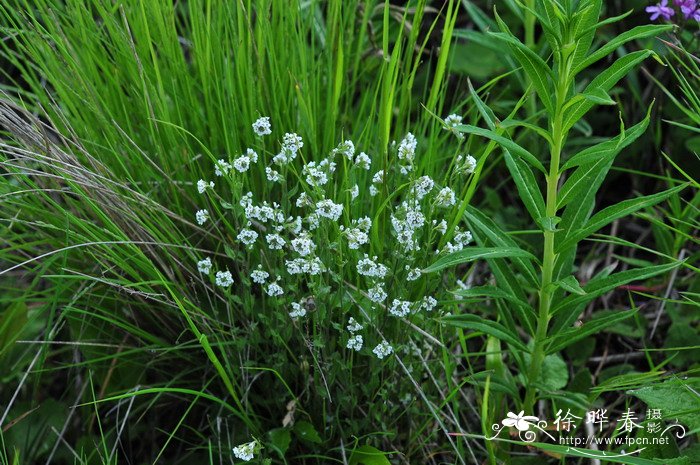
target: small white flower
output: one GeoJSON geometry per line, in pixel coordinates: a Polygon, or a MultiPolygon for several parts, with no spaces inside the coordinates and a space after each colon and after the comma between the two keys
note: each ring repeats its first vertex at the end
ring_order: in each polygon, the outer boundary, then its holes
{"type": "Polygon", "coordinates": [[[248,247],[250,247],[254,244],[258,237],[258,233],[254,230],[245,228],[241,230],[236,238],[248,247]]]}
{"type": "Polygon", "coordinates": [[[420,304],[420,309],[429,312],[433,310],[437,305],[437,300],[431,296],[427,296],[422,299],[422,300],[420,304]]]}
{"type": "Polygon", "coordinates": [[[235,457],[244,461],[251,461],[254,457],[255,450],[257,446],[257,441],[253,441],[251,442],[234,447],[232,451],[235,457]]]}
{"type": "Polygon", "coordinates": [[[218,271],[215,276],[216,278],[216,285],[223,287],[228,287],[232,285],[234,281],[230,272],[228,270],[224,271],[218,271]]]}
{"type": "Polygon", "coordinates": [[[355,200],[359,195],[359,187],[356,183],[350,190],[351,198],[351,200],[355,200]]]}
{"type": "Polygon", "coordinates": [[[334,203],[331,199],[325,199],[316,203],[316,214],[322,217],[330,219],[333,221],[338,221],[342,213],[343,209],[343,205],[334,203]]]}
{"type": "Polygon", "coordinates": [[[289,316],[295,319],[297,318],[304,317],[307,313],[305,308],[302,303],[293,302],[291,305],[293,310],[289,312],[289,316]]]}
{"type": "Polygon", "coordinates": [[[277,282],[270,283],[267,288],[266,292],[268,296],[273,297],[280,296],[284,294],[283,288],[278,284],[278,280],[277,282]]]}
{"type": "Polygon", "coordinates": [[[315,257],[311,259],[298,258],[291,260],[287,260],[285,263],[288,274],[308,274],[313,276],[321,273],[324,270],[324,266],[319,257],[315,257]]]}
{"type": "Polygon", "coordinates": [[[375,196],[379,193],[379,190],[373,185],[372,184],[369,188],[369,190],[370,196],[374,197],[375,196]]]}
{"type": "Polygon", "coordinates": [[[435,230],[439,232],[443,235],[446,233],[448,225],[447,224],[446,220],[442,219],[438,224],[436,220],[433,220],[433,224],[436,225],[435,230]]]}
{"type": "Polygon", "coordinates": [[[209,214],[208,210],[204,209],[196,211],[196,220],[199,225],[203,225],[209,218],[209,214]]]}
{"type": "Polygon", "coordinates": [[[368,217],[366,216],[352,221],[353,224],[357,226],[360,229],[365,232],[369,232],[369,229],[370,231],[372,224],[372,220],[368,217]]]}
{"type": "Polygon", "coordinates": [[[391,304],[389,311],[392,315],[399,317],[403,317],[409,314],[411,310],[412,303],[408,301],[402,301],[398,299],[394,299],[391,304]]]}
{"type": "Polygon", "coordinates": [[[238,171],[242,173],[248,171],[251,162],[250,158],[244,155],[243,156],[236,158],[233,163],[233,167],[238,171]]]}
{"type": "Polygon", "coordinates": [[[227,174],[231,168],[231,165],[223,159],[219,159],[215,164],[215,175],[218,176],[223,176],[227,174]]]}
{"type": "Polygon", "coordinates": [[[456,202],[455,192],[449,187],[445,187],[440,190],[436,197],[436,201],[437,205],[444,208],[448,208],[454,206],[456,202]]]}
{"type": "Polygon", "coordinates": [[[460,140],[464,139],[464,134],[457,130],[457,126],[462,124],[463,117],[456,114],[452,114],[445,118],[444,123],[444,129],[449,131],[456,135],[460,140]]]}
{"type": "Polygon", "coordinates": [[[265,167],[266,176],[267,180],[273,182],[278,182],[282,179],[280,173],[273,169],[269,167],[265,167]]]}
{"type": "Polygon", "coordinates": [[[352,317],[350,317],[348,321],[347,328],[348,331],[352,333],[359,331],[363,329],[363,326],[352,317]]]}
{"type": "Polygon", "coordinates": [[[348,240],[348,246],[350,249],[357,250],[360,246],[369,243],[369,237],[367,233],[362,230],[358,228],[351,228],[344,232],[348,240]]]}
{"type": "Polygon", "coordinates": [[[387,297],[387,294],[382,284],[378,282],[374,287],[370,288],[367,292],[369,298],[372,302],[377,303],[381,303],[385,301],[387,297]]]}
{"type": "Polygon", "coordinates": [[[334,155],[336,154],[340,154],[345,157],[349,160],[352,161],[355,152],[355,148],[354,144],[351,140],[347,140],[340,144],[332,151],[334,155]]]}
{"type": "Polygon", "coordinates": [[[361,152],[356,158],[355,160],[355,164],[358,168],[366,170],[369,170],[371,166],[371,159],[365,152],[361,152]]]}
{"type": "Polygon", "coordinates": [[[417,180],[413,187],[413,192],[417,199],[420,200],[424,198],[427,194],[431,192],[435,184],[433,180],[428,176],[423,176],[417,180]]]}
{"type": "Polygon", "coordinates": [[[205,180],[201,179],[197,182],[197,188],[199,193],[202,194],[208,189],[213,189],[214,187],[214,182],[209,182],[208,184],[205,180]]]}
{"type": "Polygon", "coordinates": [[[373,349],[373,353],[378,357],[376,358],[382,359],[389,355],[393,352],[393,348],[387,341],[383,341],[373,349]]]}
{"type": "Polygon", "coordinates": [[[271,134],[271,126],[269,117],[260,117],[252,124],[252,128],[256,135],[261,137],[267,135],[271,134]]]}
{"type": "Polygon", "coordinates": [[[476,160],[473,156],[469,155],[468,154],[465,158],[465,160],[461,171],[467,174],[470,174],[474,172],[476,168],[477,164],[476,160]]]}
{"type": "Polygon", "coordinates": [[[421,276],[421,271],[419,268],[411,269],[407,264],[406,269],[409,270],[410,268],[407,278],[408,281],[414,281],[418,280],[421,276]]]}
{"type": "Polygon", "coordinates": [[[271,250],[281,250],[285,246],[286,242],[280,235],[275,233],[271,233],[266,235],[266,239],[268,246],[271,250]]]}
{"type": "Polygon", "coordinates": [[[371,260],[367,254],[365,254],[363,259],[359,260],[356,267],[359,274],[370,277],[382,279],[386,276],[388,270],[386,266],[380,263],[376,262],[377,258],[375,255],[371,260]]]}
{"type": "Polygon", "coordinates": [[[200,273],[208,275],[211,271],[212,265],[211,259],[208,257],[204,259],[199,261],[198,260],[197,266],[200,273]]]}
{"type": "Polygon", "coordinates": [[[363,345],[363,337],[360,335],[352,335],[354,336],[350,337],[346,345],[346,348],[352,350],[356,351],[360,351],[362,349],[363,345]]]}
{"type": "Polygon", "coordinates": [[[303,257],[310,255],[316,249],[316,245],[313,241],[308,233],[303,233],[298,237],[292,240],[291,243],[293,250],[303,257]]]}
{"type": "Polygon", "coordinates": [[[380,170],[373,175],[372,182],[375,184],[382,184],[384,180],[384,170],[380,170]]]}
{"type": "Polygon", "coordinates": [[[252,271],[250,276],[253,282],[259,284],[265,284],[266,281],[269,276],[269,273],[263,270],[262,269],[262,265],[259,265],[257,270],[252,271]]]}
{"type": "Polygon", "coordinates": [[[415,153],[417,146],[417,141],[414,135],[409,132],[401,142],[398,149],[398,156],[399,160],[405,161],[411,164],[415,158],[415,153]]]}

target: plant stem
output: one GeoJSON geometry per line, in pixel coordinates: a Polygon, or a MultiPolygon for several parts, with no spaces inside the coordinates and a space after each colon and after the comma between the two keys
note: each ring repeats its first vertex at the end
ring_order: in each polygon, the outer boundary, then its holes
{"type": "MultiPolygon", "coordinates": [[[[527,377],[528,383],[524,404],[526,412],[532,412],[536,398],[536,385],[545,356],[545,341],[547,337],[552,297],[554,290],[551,286],[557,257],[554,251],[554,240],[555,232],[551,222],[549,222],[549,227],[543,227],[544,244],[541,283],[539,295],[537,326],[533,341],[532,355],[527,377]]],[[[568,71],[563,64],[558,74],[559,80],[556,91],[555,113],[552,122],[552,142],[550,148],[550,160],[549,173],[546,177],[547,184],[546,203],[546,217],[551,218],[556,218],[558,198],[559,171],[562,148],[567,134],[563,129],[563,110],[567,95],[568,71]]]]}

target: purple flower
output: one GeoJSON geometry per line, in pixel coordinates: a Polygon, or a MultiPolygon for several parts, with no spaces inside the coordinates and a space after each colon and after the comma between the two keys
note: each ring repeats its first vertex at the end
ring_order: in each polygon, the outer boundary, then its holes
{"type": "Polygon", "coordinates": [[[668,0],[661,0],[659,4],[652,6],[647,7],[645,11],[651,14],[650,20],[654,21],[661,16],[663,19],[668,20],[675,14],[675,10],[671,7],[668,6],[668,0]]]}
{"type": "Polygon", "coordinates": [[[696,19],[700,16],[700,12],[698,12],[698,6],[696,0],[673,0],[676,6],[680,7],[681,11],[686,19],[696,19]]]}

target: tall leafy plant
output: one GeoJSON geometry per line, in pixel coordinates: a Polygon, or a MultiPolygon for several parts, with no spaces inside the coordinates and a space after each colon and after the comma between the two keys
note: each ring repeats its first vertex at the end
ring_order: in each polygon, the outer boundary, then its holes
{"type": "MultiPolygon", "coordinates": [[[[543,383],[542,368],[548,355],[555,354],[571,344],[615,322],[631,316],[635,311],[624,311],[593,319],[579,327],[573,324],[587,304],[618,286],[664,273],[678,264],[672,263],[614,272],[604,270],[582,285],[574,275],[577,249],[580,243],[615,220],[662,201],[685,187],[680,185],[656,194],[628,199],[594,213],[596,193],[601,186],[617,155],[643,134],[649,123],[649,114],[640,122],[630,128],[621,127],[619,135],[572,154],[568,154],[566,142],[571,132],[595,105],[616,105],[608,93],[632,69],[654,53],[649,49],[624,54],[587,84],[580,78],[583,72],[631,41],[660,34],[671,27],[663,25],[643,25],[625,32],[595,50],[591,50],[596,29],[626,16],[600,20],[602,0],[586,2],[543,0],[534,7],[522,6],[537,20],[551,51],[550,57],[543,58],[516,37],[495,13],[500,30],[489,34],[503,43],[528,77],[540,106],[546,115],[546,125],[510,116],[501,121],[479,96],[473,93],[473,98],[488,128],[464,125],[457,128],[464,133],[489,139],[500,147],[520,198],[542,237],[540,252],[527,250],[485,214],[471,207],[466,210],[465,215],[479,246],[442,259],[429,269],[438,269],[445,265],[486,258],[496,279],[496,286],[481,286],[457,292],[463,297],[496,299],[499,310],[499,322],[471,315],[456,315],[445,318],[447,323],[465,328],[477,329],[507,344],[522,374],[520,379],[524,389],[524,399],[513,399],[519,408],[530,412],[539,398],[552,394],[543,383]],[[534,153],[515,142],[515,131],[526,131],[543,143],[542,153],[534,153]],[[528,335],[527,345],[522,342],[520,328],[528,335]]],[[[515,383],[515,378],[508,376],[504,383],[515,383]]]]}

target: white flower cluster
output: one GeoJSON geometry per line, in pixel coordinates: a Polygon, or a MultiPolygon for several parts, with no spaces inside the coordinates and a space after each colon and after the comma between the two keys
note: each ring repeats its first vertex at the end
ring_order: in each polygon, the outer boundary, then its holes
{"type": "Polygon", "coordinates": [[[452,253],[457,252],[462,250],[474,240],[470,231],[461,231],[457,226],[454,232],[453,241],[447,242],[445,245],[444,249],[446,253],[452,253]]]}
{"type": "Polygon", "coordinates": [[[457,173],[470,174],[474,173],[477,165],[477,161],[473,156],[469,155],[464,156],[462,155],[458,155],[455,161],[457,173]]]}
{"type": "Polygon", "coordinates": [[[286,133],[283,138],[282,146],[280,151],[272,160],[274,163],[280,166],[285,166],[294,160],[297,156],[300,150],[304,145],[302,138],[295,133],[286,133]]]}
{"type": "Polygon", "coordinates": [[[302,169],[302,173],[305,177],[306,181],[310,186],[317,187],[321,187],[328,183],[330,176],[336,171],[336,163],[329,159],[325,159],[317,163],[313,161],[306,164],[302,169]]]}
{"type": "Polygon", "coordinates": [[[271,125],[269,117],[260,117],[252,124],[252,128],[256,135],[261,137],[267,135],[271,134],[271,125]]]}
{"type": "Polygon", "coordinates": [[[307,312],[303,302],[294,302],[290,305],[292,306],[292,310],[293,311],[289,312],[289,316],[294,319],[300,318],[306,316],[307,312]]]}
{"type": "Polygon", "coordinates": [[[258,446],[257,440],[251,442],[239,445],[233,448],[232,451],[235,457],[246,462],[252,460],[258,446]]]}
{"type": "Polygon", "coordinates": [[[413,170],[413,163],[415,159],[417,144],[417,140],[413,134],[409,132],[399,144],[397,155],[399,160],[406,164],[400,165],[400,171],[402,175],[406,175],[413,170]]]}
{"type": "Polygon", "coordinates": [[[376,358],[382,359],[390,355],[393,351],[393,347],[386,341],[383,341],[373,349],[373,353],[378,357],[376,358]]]}
{"type": "Polygon", "coordinates": [[[214,187],[214,182],[209,182],[208,184],[205,180],[201,179],[197,182],[197,188],[199,193],[202,194],[208,189],[213,189],[214,187]]]}
{"type": "Polygon", "coordinates": [[[363,336],[355,333],[362,330],[363,326],[352,317],[350,317],[348,321],[347,328],[351,335],[346,344],[346,348],[352,350],[359,352],[363,346],[363,336]]]}
{"type": "Polygon", "coordinates": [[[444,124],[444,129],[449,131],[453,133],[458,139],[462,140],[465,138],[464,134],[457,129],[457,125],[458,126],[462,124],[463,117],[459,115],[455,114],[451,114],[444,119],[445,126],[444,124]]]}
{"type": "MultiPolygon", "coordinates": [[[[290,318],[297,320],[308,316],[311,309],[306,299],[299,300],[299,290],[314,292],[327,288],[329,282],[342,282],[349,271],[353,276],[347,282],[361,281],[360,293],[370,304],[372,314],[405,318],[437,308],[437,299],[431,295],[415,296],[426,285],[433,285],[421,274],[422,248],[432,251],[437,246],[436,236],[447,234],[451,209],[458,202],[455,192],[450,186],[442,186],[429,176],[419,176],[420,165],[416,163],[418,140],[409,131],[396,148],[394,161],[379,160],[384,168],[372,173],[368,191],[372,198],[383,192],[391,197],[367,203],[380,210],[369,211],[367,217],[360,214],[366,202],[354,202],[359,198],[372,169],[373,160],[366,152],[358,152],[352,140],[343,141],[324,159],[312,159],[299,166],[295,162],[304,146],[302,137],[294,133],[284,133],[280,151],[270,159],[250,148],[235,159],[215,161],[214,168],[216,176],[225,176],[234,171],[232,195],[239,198],[233,205],[220,199],[224,211],[233,211],[234,221],[223,221],[218,224],[235,224],[237,230],[229,233],[234,237],[238,251],[247,257],[236,269],[257,258],[245,272],[250,279],[242,279],[244,285],[258,285],[265,296],[274,298],[272,305],[286,308],[290,318]],[[270,182],[285,182],[279,190],[289,197],[254,200],[254,194],[240,189],[258,184],[246,180],[261,171],[250,168],[261,159],[265,164],[265,178],[270,182]],[[373,243],[375,234],[384,232],[388,219],[389,242],[385,247],[373,243]],[[381,258],[368,252],[382,250],[381,258]],[[393,177],[396,172],[408,178],[393,177]],[[372,218],[381,218],[375,226],[372,218]],[[419,279],[421,286],[412,286],[419,279]],[[249,173],[239,177],[236,173],[249,173]]],[[[197,269],[224,289],[234,284],[233,274],[225,268],[211,275],[216,266],[209,257],[197,261],[197,269]]],[[[446,253],[463,249],[473,240],[471,234],[450,223],[451,239],[438,253],[446,253]]],[[[359,352],[364,346],[363,325],[350,316],[346,327],[349,334],[346,344],[348,350],[359,352]]],[[[456,173],[473,173],[477,160],[467,155],[458,157],[453,166],[456,173]]],[[[261,117],[251,125],[255,135],[261,137],[271,134],[270,117],[261,117]]],[[[377,358],[384,359],[394,352],[392,345],[383,339],[372,351],[377,358]]],[[[240,454],[251,458],[256,445],[255,441],[237,447],[240,454]]],[[[197,182],[198,193],[203,194],[214,188],[214,183],[202,179],[197,182]]],[[[209,209],[200,209],[195,216],[199,225],[205,224],[210,218],[209,209]]],[[[445,121],[453,129],[461,123],[461,116],[451,115],[445,121]]],[[[221,198],[213,195],[204,197],[211,202],[221,198]]]]}
{"type": "Polygon", "coordinates": [[[232,275],[227,269],[226,271],[218,271],[215,277],[216,281],[215,281],[218,286],[226,288],[231,286],[234,281],[232,275]]]}

